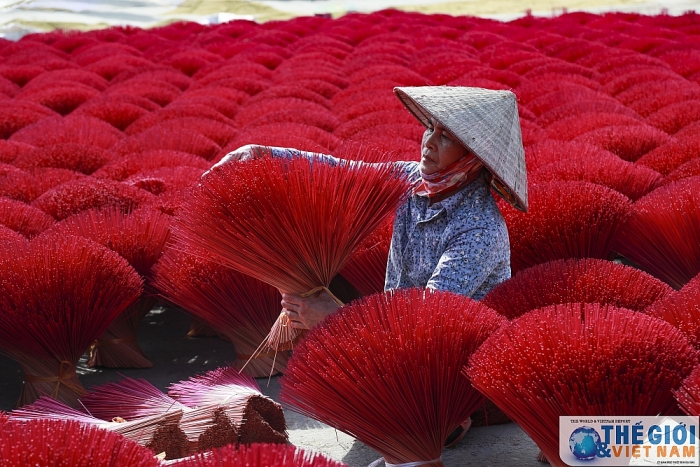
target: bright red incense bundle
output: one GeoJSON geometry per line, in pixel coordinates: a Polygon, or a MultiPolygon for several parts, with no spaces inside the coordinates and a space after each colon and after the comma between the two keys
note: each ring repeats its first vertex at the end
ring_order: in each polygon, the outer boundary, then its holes
{"type": "Polygon", "coordinates": [[[386,461],[392,463],[421,462],[433,466],[442,466],[440,455],[446,437],[476,409],[483,399],[460,374],[462,366],[487,337],[508,321],[491,309],[466,297],[451,293],[419,289],[404,289],[362,298],[344,307],[313,329],[295,349],[282,382],[281,400],[294,410],[328,424],[356,438],[381,453],[386,461]]]}
{"type": "Polygon", "coordinates": [[[698,360],[697,353],[680,331],[664,321],[631,310],[596,304],[564,304],[538,309],[524,315],[491,336],[473,355],[465,372],[474,387],[490,399],[521,427],[537,444],[553,466],[562,467],[568,465],[559,458],[559,416],[624,416],[670,414],[677,407],[672,393],[690,373],[698,360]]]}
{"type": "Polygon", "coordinates": [[[530,190],[530,209],[525,215],[501,203],[502,211],[508,227],[511,245],[511,266],[514,272],[556,259],[577,258],[607,258],[611,253],[616,237],[629,214],[631,203],[627,197],[609,188],[587,182],[569,181],[559,181],[533,185],[530,190]]]}
{"type": "Polygon", "coordinates": [[[659,186],[663,183],[663,176],[654,170],[625,161],[611,154],[610,158],[569,159],[543,166],[536,171],[533,178],[537,182],[546,182],[560,180],[586,181],[605,186],[625,195],[633,201],[637,200],[659,186]]]}
{"type": "MultiPolygon", "coordinates": [[[[266,282],[280,290],[300,294],[311,294],[327,287],[365,237],[383,223],[408,196],[409,184],[405,173],[391,165],[372,165],[360,162],[348,161],[336,165],[317,158],[309,159],[303,157],[291,159],[265,157],[260,159],[221,166],[208,174],[186,202],[174,225],[175,231],[182,241],[207,250],[225,265],[266,282]]],[[[282,344],[292,341],[299,334],[287,327],[276,324],[261,351],[278,350],[282,344]]]]}
{"type": "Polygon", "coordinates": [[[0,457],[5,467],[48,466],[70,465],[72,467],[156,467],[160,464],[151,451],[117,434],[73,421],[41,420],[24,422],[11,422],[0,424],[0,457]]]}
{"type": "Polygon", "coordinates": [[[551,305],[577,302],[582,303],[598,303],[638,311],[642,311],[655,302],[668,296],[673,291],[668,285],[648,274],[635,268],[600,259],[568,259],[548,262],[520,271],[513,277],[495,287],[480,301],[485,305],[497,311],[511,320],[529,311],[551,305]]]}
{"type": "Polygon", "coordinates": [[[145,281],[145,290],[141,298],[112,321],[105,333],[98,338],[91,350],[88,365],[116,368],[149,368],[153,365],[145,356],[136,339],[136,330],[141,320],[154,306],[157,301],[150,283],[151,269],[160,257],[170,236],[170,217],[153,208],[140,209],[130,214],[125,214],[120,210],[112,208],[103,210],[87,210],[68,218],[54,226],[50,231],[62,235],[74,235],[88,238],[113,250],[128,261],[145,281]]]}
{"type": "Polygon", "coordinates": [[[347,465],[331,459],[321,454],[313,452],[306,452],[292,445],[270,444],[251,444],[253,445],[236,447],[230,446],[214,450],[211,454],[194,456],[176,464],[183,467],[213,467],[218,466],[241,467],[343,467],[347,465]]]}
{"type": "Polygon", "coordinates": [[[0,283],[4,292],[0,297],[0,350],[23,365],[25,383],[18,405],[32,402],[43,393],[73,405],[80,394],[84,392],[75,372],[76,363],[93,341],[104,332],[110,322],[141,294],[142,281],[132,267],[116,253],[89,240],[80,237],[44,235],[28,244],[24,242],[13,243],[0,251],[0,283]]]}
{"type": "Polygon", "coordinates": [[[637,201],[632,207],[630,216],[623,228],[616,243],[615,250],[648,272],[664,281],[676,289],[680,288],[700,272],[700,199],[697,194],[700,189],[700,177],[690,177],[659,188],[637,201]]]}
{"type": "Polygon", "coordinates": [[[691,343],[700,350],[700,275],[698,275],[678,291],[665,297],[648,307],[645,311],[649,315],[657,317],[666,321],[672,324],[683,332],[691,343]]]}
{"type": "Polygon", "coordinates": [[[19,170],[0,179],[0,195],[26,203],[31,203],[45,192],[64,183],[80,179],[85,177],[83,174],[66,169],[52,168],[37,168],[26,171],[19,170]]]}
{"type": "Polygon", "coordinates": [[[159,291],[162,298],[176,305],[228,337],[235,344],[237,366],[248,374],[257,377],[269,376],[271,367],[273,372],[284,371],[287,360],[286,353],[257,358],[246,363],[266,336],[279,315],[281,297],[277,289],[263,282],[219,264],[198,254],[177,251],[177,245],[167,251],[155,266],[153,272],[153,287],[159,291]]]}
{"type": "Polygon", "coordinates": [[[187,380],[172,384],[169,388],[168,395],[191,407],[214,406],[222,407],[225,415],[237,424],[240,444],[248,444],[262,442],[284,444],[288,442],[287,428],[282,407],[276,402],[262,394],[256,382],[252,377],[242,374],[235,367],[222,367],[204,374],[192,377],[187,380]]]}
{"type": "Polygon", "coordinates": [[[388,257],[393,231],[393,219],[391,219],[380,227],[358,248],[341,271],[341,273],[357,290],[363,296],[382,292],[384,287],[388,257]]]}
{"type": "Polygon", "coordinates": [[[211,164],[204,159],[193,154],[181,152],[165,150],[155,150],[128,155],[118,159],[105,165],[91,175],[96,178],[104,179],[105,178],[117,181],[122,181],[141,172],[166,167],[180,167],[182,166],[193,167],[205,170],[210,168],[211,164]]]}

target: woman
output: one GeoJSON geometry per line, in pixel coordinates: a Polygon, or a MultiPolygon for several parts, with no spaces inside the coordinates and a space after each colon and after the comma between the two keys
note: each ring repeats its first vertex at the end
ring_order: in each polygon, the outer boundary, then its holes
{"type": "MultiPolygon", "coordinates": [[[[400,100],[426,128],[422,141],[420,162],[400,162],[418,184],[408,202],[397,212],[386,271],[385,290],[407,287],[421,287],[455,292],[478,300],[499,283],[510,277],[510,249],[506,225],[491,193],[490,187],[523,212],[527,209],[527,185],[516,98],[512,92],[460,87],[406,87],[393,90],[400,100]]],[[[310,329],[339,307],[326,292],[314,297],[304,297],[284,292],[282,304],[294,328],[310,329]]],[[[228,155],[219,165],[235,159],[252,157],[252,146],[247,146],[228,155]]],[[[309,154],[292,149],[275,148],[273,154],[284,158],[309,154]]]]}
{"type": "MultiPolygon", "coordinates": [[[[422,141],[420,162],[400,162],[416,183],[414,193],[396,214],[386,273],[385,290],[407,287],[418,287],[449,291],[480,299],[495,286],[510,277],[510,247],[506,225],[491,192],[491,187],[519,210],[527,211],[527,181],[516,98],[512,92],[460,87],[404,87],[393,90],[404,105],[426,128],[422,141]]],[[[338,309],[338,305],[326,292],[314,297],[304,297],[289,293],[282,293],[282,305],[294,328],[310,329],[338,309]]],[[[228,155],[218,165],[233,160],[253,157],[254,147],[247,146],[228,155]]],[[[280,157],[311,156],[307,153],[292,149],[273,148],[273,155],[280,157]]],[[[448,438],[446,445],[454,445],[464,434],[472,421],[468,420],[448,438]]]]}

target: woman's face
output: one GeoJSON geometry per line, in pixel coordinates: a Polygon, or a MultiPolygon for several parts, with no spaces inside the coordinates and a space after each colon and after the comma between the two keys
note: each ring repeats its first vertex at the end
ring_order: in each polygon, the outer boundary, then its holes
{"type": "Polygon", "coordinates": [[[429,124],[424,133],[422,141],[421,152],[420,171],[425,174],[430,175],[450,165],[470,153],[446,128],[433,118],[431,116],[429,124]]]}

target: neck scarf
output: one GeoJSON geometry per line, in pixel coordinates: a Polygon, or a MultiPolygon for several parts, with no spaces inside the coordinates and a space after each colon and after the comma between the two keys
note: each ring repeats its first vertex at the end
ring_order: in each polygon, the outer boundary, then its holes
{"type": "Polygon", "coordinates": [[[422,181],[414,190],[415,195],[431,198],[451,190],[461,185],[463,186],[475,180],[481,172],[483,165],[480,160],[475,156],[465,156],[448,166],[432,174],[425,174],[421,172],[422,181]]]}

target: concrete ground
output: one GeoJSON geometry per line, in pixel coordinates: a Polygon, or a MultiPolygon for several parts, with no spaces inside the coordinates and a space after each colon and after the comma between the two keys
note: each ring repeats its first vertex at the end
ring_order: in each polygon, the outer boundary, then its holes
{"type": "MultiPolygon", "coordinates": [[[[174,309],[156,309],[144,319],[139,329],[139,341],[143,350],[154,365],[152,369],[93,369],[85,367],[84,360],[78,368],[79,379],[86,388],[108,382],[118,381],[122,375],[134,378],[144,378],[162,390],[170,384],[224,365],[233,361],[232,345],[217,338],[186,338],[190,318],[174,309]]],[[[540,467],[544,465],[536,461],[538,449],[532,440],[514,423],[503,425],[472,428],[456,448],[443,451],[444,467],[472,466],[483,467],[540,467]]],[[[365,467],[380,456],[376,452],[349,436],[318,422],[285,409],[291,443],[302,448],[316,450],[354,467],[365,467]]],[[[19,364],[0,355],[0,410],[11,411],[19,395],[23,381],[19,364]]],[[[265,378],[257,380],[263,392],[277,401],[279,393],[279,377],[273,377],[269,382],[265,378]]]]}

